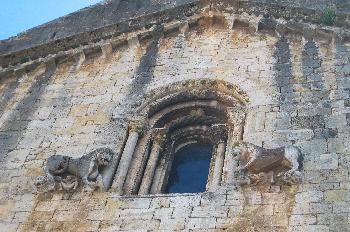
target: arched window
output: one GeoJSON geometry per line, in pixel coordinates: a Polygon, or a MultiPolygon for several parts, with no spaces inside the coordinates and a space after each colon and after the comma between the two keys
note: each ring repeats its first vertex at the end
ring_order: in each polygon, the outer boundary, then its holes
{"type": "Polygon", "coordinates": [[[209,144],[194,143],[185,146],[176,151],[174,155],[174,159],[171,168],[165,193],[189,193],[204,192],[206,189],[210,165],[212,155],[213,145],[209,144]]]}
{"type": "Polygon", "coordinates": [[[242,138],[245,113],[245,105],[247,101],[245,94],[233,86],[223,81],[215,81],[206,79],[176,83],[148,94],[147,100],[139,109],[136,115],[132,115],[129,120],[129,132],[112,187],[121,194],[148,194],[214,191],[222,183],[230,179],[230,173],[224,170],[230,170],[233,160],[228,154],[231,145],[237,140],[242,138]],[[197,169],[196,175],[190,173],[197,169]],[[194,178],[200,178],[196,182],[194,178]]]}

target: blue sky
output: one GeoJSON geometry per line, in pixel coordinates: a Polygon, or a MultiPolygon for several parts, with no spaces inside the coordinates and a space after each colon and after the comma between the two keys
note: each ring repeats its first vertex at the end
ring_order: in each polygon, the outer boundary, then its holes
{"type": "Polygon", "coordinates": [[[101,0],[31,0],[0,0],[1,5],[0,14],[0,40],[13,36],[23,31],[39,25],[59,17],[75,11],[90,5],[100,2],[101,0]]]}

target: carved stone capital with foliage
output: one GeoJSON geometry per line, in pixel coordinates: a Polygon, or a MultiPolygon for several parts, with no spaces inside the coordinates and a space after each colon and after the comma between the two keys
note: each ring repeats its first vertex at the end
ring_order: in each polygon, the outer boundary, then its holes
{"type": "Polygon", "coordinates": [[[246,115],[246,110],[243,106],[240,106],[236,107],[231,107],[227,108],[227,112],[228,120],[231,126],[232,125],[242,125],[244,122],[246,115]]]}
{"type": "Polygon", "coordinates": [[[136,132],[140,134],[142,134],[146,128],[147,120],[148,119],[144,116],[140,115],[131,115],[133,116],[129,116],[129,131],[132,132],[136,132]]]}

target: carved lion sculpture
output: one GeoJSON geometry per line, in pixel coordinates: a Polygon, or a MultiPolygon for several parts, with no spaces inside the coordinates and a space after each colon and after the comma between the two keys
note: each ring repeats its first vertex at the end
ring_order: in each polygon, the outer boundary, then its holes
{"type": "MultiPolygon", "coordinates": [[[[280,178],[283,182],[287,184],[291,184],[300,183],[302,179],[301,168],[301,164],[298,162],[302,159],[302,155],[297,147],[293,146],[287,146],[279,148],[273,149],[268,149],[257,146],[251,143],[243,142],[236,147],[232,149],[232,153],[235,158],[238,162],[238,166],[235,171],[238,177],[247,182],[247,180],[242,175],[245,171],[250,170],[253,174],[247,175],[256,183],[261,181],[257,178],[265,177],[266,173],[274,173],[273,169],[279,166],[283,166],[288,170],[282,173],[278,173],[276,177],[280,178]]],[[[273,183],[276,179],[270,174],[268,179],[273,183]]]]}
{"type": "Polygon", "coordinates": [[[80,180],[84,185],[85,189],[91,191],[103,187],[102,174],[102,170],[108,166],[111,162],[114,154],[112,150],[108,148],[99,148],[77,159],[74,159],[68,156],[56,155],[49,157],[46,163],[45,169],[45,176],[41,176],[37,177],[34,183],[39,192],[46,192],[56,190],[60,190],[71,191],[76,189],[80,180]]]}

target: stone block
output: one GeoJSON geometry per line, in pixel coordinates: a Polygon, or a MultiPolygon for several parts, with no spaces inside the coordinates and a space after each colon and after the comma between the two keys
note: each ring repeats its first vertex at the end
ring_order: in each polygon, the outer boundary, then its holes
{"type": "Polygon", "coordinates": [[[328,128],[341,128],[347,126],[346,115],[344,114],[332,114],[334,115],[327,116],[325,119],[325,127],[328,128]]]}
{"type": "Polygon", "coordinates": [[[150,209],[132,209],[126,208],[117,212],[120,218],[126,218],[131,220],[134,219],[143,219],[145,220],[152,219],[154,214],[154,211],[150,209]]]}
{"type": "Polygon", "coordinates": [[[325,201],[330,202],[337,202],[350,201],[350,191],[346,190],[328,190],[324,192],[325,200],[325,201]]]}
{"type": "Polygon", "coordinates": [[[119,207],[117,208],[124,209],[146,209],[150,208],[150,203],[151,205],[152,198],[113,198],[115,197],[108,199],[108,201],[114,201],[115,205],[119,207]]]}
{"type": "Polygon", "coordinates": [[[158,230],[160,225],[160,221],[158,220],[153,220],[141,219],[129,220],[130,219],[123,221],[120,226],[122,232],[122,230],[125,230],[136,231],[140,230],[149,231],[154,231],[158,230]]]}
{"type": "Polygon", "coordinates": [[[32,221],[36,221],[40,222],[41,221],[45,222],[50,221],[54,213],[54,211],[33,211],[30,216],[30,217],[32,221]]]}
{"type": "Polygon", "coordinates": [[[156,219],[167,220],[170,218],[171,218],[172,214],[173,214],[174,208],[158,208],[154,211],[154,215],[153,218],[156,219]]]}
{"type": "Polygon", "coordinates": [[[33,195],[31,194],[25,194],[23,195],[19,195],[14,197],[15,204],[12,206],[12,210],[15,211],[31,211],[36,203],[33,195]]]}
{"type": "Polygon", "coordinates": [[[265,216],[272,216],[274,213],[274,207],[271,203],[271,205],[246,205],[244,208],[244,213],[249,214],[247,215],[265,216]]]}
{"type": "Polygon", "coordinates": [[[218,194],[217,191],[214,193],[209,193],[211,192],[205,193],[203,194],[201,198],[200,205],[203,206],[211,206],[215,205],[217,206],[221,206],[225,205],[226,199],[227,198],[222,195],[226,193],[224,193],[218,194]]]}
{"type": "Polygon", "coordinates": [[[333,212],[336,213],[350,213],[350,202],[340,202],[338,203],[334,203],[333,208],[333,212]]]}
{"type": "Polygon", "coordinates": [[[150,206],[151,209],[161,208],[166,207],[170,207],[170,199],[166,197],[156,197],[152,199],[150,206]]]}
{"type": "Polygon", "coordinates": [[[322,154],[318,156],[320,157],[314,157],[314,166],[316,170],[331,169],[337,169],[338,167],[338,155],[335,153],[330,153],[326,154],[322,154]]]}
{"type": "Polygon", "coordinates": [[[93,221],[99,221],[103,220],[105,216],[105,212],[107,212],[103,209],[99,209],[101,210],[92,210],[88,212],[88,214],[87,219],[93,221]]]}
{"type": "Polygon", "coordinates": [[[30,131],[27,131],[24,135],[22,140],[19,143],[18,148],[21,149],[38,149],[41,144],[44,138],[44,135],[39,135],[30,131]]]}
{"type": "Polygon", "coordinates": [[[175,196],[170,198],[170,207],[191,207],[198,206],[200,205],[200,201],[201,199],[199,195],[194,195],[190,196],[175,196]]]}
{"type": "Polygon", "coordinates": [[[332,213],[332,211],[333,209],[331,204],[323,203],[324,202],[320,203],[310,203],[310,213],[314,214],[317,213],[332,213]]]}
{"type": "MultiPolygon", "coordinates": [[[[310,155],[308,154],[315,155],[320,154],[327,153],[327,144],[326,139],[311,139],[313,140],[305,141],[297,141],[297,143],[295,144],[301,151],[304,156],[310,155]]],[[[335,151],[331,151],[329,152],[333,152],[335,151]]]]}
{"type": "Polygon", "coordinates": [[[214,218],[189,218],[188,220],[185,228],[188,229],[214,229],[216,225],[216,219],[214,218]]]}
{"type": "Polygon", "coordinates": [[[29,155],[30,151],[26,149],[22,149],[18,150],[14,150],[10,152],[7,155],[7,159],[5,159],[9,162],[19,162],[21,163],[25,161],[27,156],[29,155]]]}
{"type": "Polygon", "coordinates": [[[224,207],[216,207],[218,208],[210,207],[193,207],[190,218],[222,218],[227,217],[228,209],[224,207]]]}
{"type": "Polygon", "coordinates": [[[291,226],[289,230],[287,231],[294,232],[324,232],[328,232],[330,231],[328,227],[324,225],[302,225],[298,226],[291,226]]]}
{"type": "Polygon", "coordinates": [[[312,129],[319,128],[324,128],[325,124],[324,119],[324,117],[320,115],[317,115],[313,116],[300,116],[292,117],[292,126],[296,128],[304,129],[308,128],[312,129]]]}
{"type": "Polygon", "coordinates": [[[50,130],[53,125],[54,121],[54,119],[47,119],[45,120],[33,120],[28,123],[27,129],[30,130],[50,130]]]}
{"type": "Polygon", "coordinates": [[[328,141],[328,148],[329,152],[340,153],[344,153],[349,150],[346,145],[346,140],[342,138],[330,138],[328,141]]]}
{"type": "Polygon", "coordinates": [[[74,222],[83,219],[87,216],[88,212],[89,211],[83,211],[85,212],[80,211],[76,210],[78,211],[69,210],[71,211],[55,211],[54,215],[53,216],[53,220],[55,221],[70,222],[74,222]]]}
{"type": "Polygon", "coordinates": [[[343,224],[347,224],[348,222],[348,213],[338,213],[330,212],[332,213],[327,213],[317,214],[317,224],[322,225],[326,225],[343,224]]]}
{"type": "Polygon", "coordinates": [[[295,201],[296,203],[313,202],[321,202],[323,198],[323,192],[321,191],[309,191],[305,192],[297,193],[295,197],[295,201]]]}
{"type": "Polygon", "coordinates": [[[285,136],[290,140],[309,140],[313,138],[314,137],[314,133],[313,130],[309,129],[300,129],[298,130],[277,130],[276,133],[285,136]]]}
{"type": "Polygon", "coordinates": [[[228,218],[232,218],[237,217],[241,215],[242,215],[244,208],[245,207],[243,203],[242,205],[229,206],[228,209],[228,218]]]}
{"type": "Polygon", "coordinates": [[[12,222],[19,223],[25,222],[29,216],[30,214],[31,216],[31,212],[27,211],[23,211],[21,212],[16,212],[12,220],[12,222]]]}
{"type": "Polygon", "coordinates": [[[5,232],[5,231],[8,232],[16,232],[18,227],[19,227],[19,223],[12,223],[0,222],[0,226],[1,230],[5,232]]]}
{"type": "Polygon", "coordinates": [[[278,204],[274,205],[274,215],[289,215],[290,213],[291,207],[292,205],[292,210],[293,214],[309,214],[310,212],[310,207],[309,203],[303,203],[295,204],[291,199],[286,202],[282,204],[278,204]]]}
{"type": "Polygon", "coordinates": [[[246,195],[245,202],[248,204],[254,204],[258,205],[262,203],[263,199],[262,201],[262,194],[258,192],[257,192],[253,191],[255,192],[250,192],[250,193],[246,195]]]}
{"type": "Polygon", "coordinates": [[[175,207],[172,215],[172,218],[178,218],[185,217],[183,218],[189,217],[192,211],[192,208],[188,207],[175,207]]]}
{"type": "Polygon", "coordinates": [[[38,203],[35,208],[36,211],[52,211],[56,210],[59,205],[60,205],[60,201],[42,201],[38,203]]]}
{"type": "Polygon", "coordinates": [[[54,128],[64,129],[68,128],[72,126],[74,122],[74,118],[72,117],[68,117],[64,118],[58,118],[56,119],[54,124],[53,125],[54,128]]]}
{"type": "Polygon", "coordinates": [[[175,218],[171,219],[161,220],[159,229],[161,230],[168,231],[179,231],[184,229],[186,224],[186,220],[187,219],[179,217],[181,218],[175,218]]]}
{"type": "Polygon", "coordinates": [[[288,215],[280,214],[279,215],[265,216],[266,220],[270,222],[271,226],[276,227],[286,227],[288,224],[288,215]]]}
{"type": "Polygon", "coordinates": [[[291,215],[289,220],[289,224],[293,226],[294,225],[311,225],[316,223],[316,217],[311,215],[291,215]]]}
{"type": "Polygon", "coordinates": [[[282,193],[262,193],[261,205],[262,204],[277,204],[284,203],[286,199],[286,197],[285,193],[281,192],[282,193]]]}
{"type": "Polygon", "coordinates": [[[61,201],[57,201],[57,205],[56,209],[59,210],[66,211],[73,210],[71,211],[77,210],[79,206],[79,202],[81,201],[77,200],[59,200],[61,201]]]}

